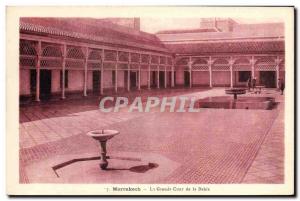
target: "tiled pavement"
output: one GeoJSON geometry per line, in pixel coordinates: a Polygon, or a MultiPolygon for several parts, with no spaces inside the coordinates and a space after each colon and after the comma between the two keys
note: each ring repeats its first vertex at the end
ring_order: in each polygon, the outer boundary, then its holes
{"type": "MultiPolygon", "coordinates": [[[[110,149],[118,151],[132,151],[139,152],[144,151],[162,154],[175,161],[179,162],[183,165],[166,179],[156,182],[165,183],[272,183],[283,183],[283,160],[270,160],[279,156],[283,156],[283,125],[281,112],[283,107],[270,111],[248,111],[246,118],[244,111],[232,110],[222,110],[204,109],[201,113],[180,115],[173,113],[154,113],[149,114],[141,113],[130,114],[126,113],[114,113],[104,116],[88,104],[85,109],[92,109],[76,113],[62,111],[65,109],[69,111],[72,107],[62,109],[53,107],[44,110],[37,106],[33,113],[31,107],[27,108],[28,117],[31,122],[20,123],[21,127],[25,123],[26,127],[21,134],[20,166],[21,182],[29,182],[23,168],[28,164],[58,154],[88,152],[97,149],[96,143],[81,134],[89,130],[103,128],[107,126],[122,130],[122,135],[110,145],[110,149]],[[276,143],[282,145],[277,147],[277,151],[271,150],[271,156],[268,151],[276,143]],[[168,133],[172,124],[171,134],[168,133]],[[265,170],[269,174],[262,174],[265,170]],[[46,117],[52,112],[51,117],[46,117]],[[50,129],[53,133],[49,136],[50,129]],[[30,139],[26,143],[26,137],[30,139]],[[262,179],[266,175],[270,177],[262,179]]],[[[190,96],[204,97],[224,94],[223,89],[215,89],[203,92],[193,92],[190,96]]]]}
{"type": "MultiPolygon", "coordinates": [[[[91,99],[81,100],[70,100],[54,102],[48,104],[20,107],[20,148],[29,148],[38,145],[55,141],[92,130],[99,129],[115,123],[117,122],[129,120],[145,114],[146,113],[129,113],[120,111],[115,113],[103,113],[98,110],[99,100],[93,96],[91,99]]],[[[203,91],[203,89],[195,89],[187,91],[183,89],[177,89],[175,90],[161,90],[162,92],[155,90],[147,91],[142,93],[143,100],[149,95],[158,97],[162,96],[161,93],[165,96],[172,96],[182,94],[186,94],[197,91],[203,91]]],[[[128,97],[131,101],[132,98],[140,94],[134,92],[128,97]]]]}
{"type": "Polygon", "coordinates": [[[244,178],[243,183],[282,183],[284,180],[284,106],[283,97],[280,97],[276,100],[281,103],[278,105],[279,113],[265,139],[254,161],[248,171],[246,176],[244,178]]]}

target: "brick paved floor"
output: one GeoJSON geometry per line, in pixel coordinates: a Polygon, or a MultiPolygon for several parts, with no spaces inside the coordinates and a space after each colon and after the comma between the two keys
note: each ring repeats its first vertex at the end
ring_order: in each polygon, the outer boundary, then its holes
{"type": "Polygon", "coordinates": [[[277,98],[277,101],[282,103],[278,107],[279,112],[278,116],[275,120],[255,159],[248,171],[246,176],[244,178],[243,183],[283,183],[284,179],[284,119],[284,104],[283,100],[284,96],[277,98]]]}
{"type": "MultiPolygon", "coordinates": [[[[239,110],[203,109],[198,113],[159,113],[155,111],[148,113],[130,113],[124,112],[104,114],[94,109],[98,106],[92,103],[80,104],[76,100],[74,104],[51,103],[40,106],[33,106],[21,108],[20,123],[20,182],[27,183],[31,179],[26,177],[27,165],[61,154],[68,154],[97,151],[98,147],[96,143],[84,135],[89,130],[108,128],[120,130],[121,134],[109,145],[109,149],[120,152],[147,152],[161,154],[182,165],[166,178],[155,182],[162,183],[272,183],[283,183],[283,177],[283,109],[282,105],[273,110],[239,110]],[[274,144],[278,145],[276,151],[270,149],[274,144]],[[263,179],[263,175],[269,175],[263,179]]],[[[201,98],[211,96],[224,95],[224,89],[213,89],[206,91],[190,91],[182,93],[186,96],[195,96],[201,98]]],[[[260,96],[266,95],[278,97],[277,92],[273,91],[265,91],[260,96]]],[[[172,95],[180,95],[179,91],[172,95]]]]}

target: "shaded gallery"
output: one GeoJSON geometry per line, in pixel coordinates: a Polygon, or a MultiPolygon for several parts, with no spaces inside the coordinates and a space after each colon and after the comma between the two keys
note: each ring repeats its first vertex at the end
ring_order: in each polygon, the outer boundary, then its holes
{"type": "Polygon", "coordinates": [[[278,78],[284,79],[285,74],[284,61],[284,23],[241,24],[229,18],[205,18],[199,19],[199,29],[166,30],[152,34],[140,31],[140,18],[107,18],[103,19],[83,18],[20,18],[20,95],[21,101],[30,100],[38,101],[52,97],[58,97],[64,99],[72,94],[79,94],[85,96],[92,94],[100,95],[152,88],[195,87],[231,87],[246,86],[248,78],[255,78],[258,85],[262,85],[268,88],[278,88],[278,78]]]}

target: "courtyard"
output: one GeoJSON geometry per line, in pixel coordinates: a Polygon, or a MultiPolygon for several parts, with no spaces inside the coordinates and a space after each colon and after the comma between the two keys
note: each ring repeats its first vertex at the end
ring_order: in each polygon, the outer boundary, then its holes
{"type": "MultiPolygon", "coordinates": [[[[220,109],[202,108],[199,112],[193,113],[160,112],[158,108],[147,112],[129,112],[124,107],[118,112],[103,113],[98,109],[99,103],[99,97],[88,97],[84,99],[75,99],[59,101],[51,101],[28,105],[20,106],[20,183],[163,183],[217,184],[224,183],[284,183],[284,97],[275,89],[264,89],[260,95],[249,92],[240,96],[266,96],[275,98],[277,104],[275,108],[271,110],[220,109]],[[99,170],[98,161],[82,161],[65,167],[58,171],[59,177],[55,176],[51,167],[58,164],[75,158],[99,156],[99,144],[85,135],[89,131],[98,129],[112,129],[120,131],[119,135],[110,140],[108,144],[109,166],[108,170],[99,170]],[[142,171],[133,171],[137,168],[149,163],[155,164],[155,168],[142,171]]],[[[226,96],[224,88],[195,88],[189,89],[176,89],[144,90],[137,92],[124,93],[130,100],[137,96],[141,96],[143,100],[149,96],[166,97],[190,97],[203,98],[217,96],[226,96]]]]}

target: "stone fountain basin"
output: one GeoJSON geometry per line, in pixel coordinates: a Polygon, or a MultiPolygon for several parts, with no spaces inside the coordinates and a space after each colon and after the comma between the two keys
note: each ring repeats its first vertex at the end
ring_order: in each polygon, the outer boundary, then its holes
{"type": "Polygon", "coordinates": [[[246,89],[244,88],[228,88],[230,89],[225,89],[226,94],[245,94],[246,93],[246,89]]]}
{"type": "Polygon", "coordinates": [[[115,130],[92,130],[94,131],[90,131],[86,134],[89,136],[95,139],[95,140],[102,141],[106,141],[112,138],[120,133],[119,131],[115,130]]]}
{"type": "Polygon", "coordinates": [[[198,108],[208,108],[237,109],[259,109],[268,110],[272,109],[275,105],[275,99],[272,97],[239,97],[239,99],[235,100],[228,96],[220,96],[216,97],[209,97],[201,99],[198,99],[195,105],[198,108]]]}

